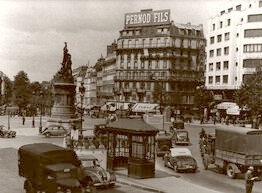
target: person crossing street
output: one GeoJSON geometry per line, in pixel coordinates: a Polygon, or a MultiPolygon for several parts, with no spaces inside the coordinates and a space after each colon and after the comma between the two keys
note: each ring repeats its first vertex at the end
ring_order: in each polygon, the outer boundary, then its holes
{"type": "Polygon", "coordinates": [[[252,166],[250,166],[247,171],[245,175],[246,191],[246,193],[252,193],[253,185],[254,185],[254,181],[256,181],[260,179],[254,175],[254,167],[252,166]]]}

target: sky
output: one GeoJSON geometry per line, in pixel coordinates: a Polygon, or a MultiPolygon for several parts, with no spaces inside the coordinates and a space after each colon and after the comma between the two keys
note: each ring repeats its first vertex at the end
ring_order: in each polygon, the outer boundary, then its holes
{"type": "Polygon", "coordinates": [[[193,25],[203,24],[205,31],[208,19],[214,16],[218,13],[217,7],[229,0],[0,0],[0,70],[12,80],[17,73],[22,70],[27,73],[28,77],[31,82],[38,81],[50,81],[58,70],[61,68],[63,53],[64,42],[67,42],[67,46],[68,50],[71,55],[73,69],[83,65],[88,65],[93,66],[101,55],[106,56],[106,46],[110,44],[119,37],[119,31],[124,28],[124,17],[125,13],[140,12],[141,9],[148,9],[159,10],[170,9],[171,13],[171,19],[176,23],[180,23],[185,24],[189,22],[193,25]]]}

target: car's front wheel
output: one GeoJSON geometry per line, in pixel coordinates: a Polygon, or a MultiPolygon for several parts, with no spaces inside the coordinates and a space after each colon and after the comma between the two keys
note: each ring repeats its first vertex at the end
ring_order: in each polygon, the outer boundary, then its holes
{"type": "Polygon", "coordinates": [[[173,166],[174,172],[178,173],[178,166],[176,165],[173,166]]]}

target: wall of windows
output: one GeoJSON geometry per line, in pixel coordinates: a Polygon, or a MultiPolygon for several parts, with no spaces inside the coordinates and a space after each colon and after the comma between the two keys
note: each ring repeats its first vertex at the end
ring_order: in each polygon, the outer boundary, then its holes
{"type": "Polygon", "coordinates": [[[262,59],[246,59],[244,60],[243,61],[243,67],[246,68],[254,68],[262,66],[262,59]]]}
{"type": "Polygon", "coordinates": [[[246,53],[261,52],[262,52],[262,44],[246,44],[245,46],[244,44],[243,52],[246,53]]]}
{"type": "Polygon", "coordinates": [[[262,37],[262,29],[248,29],[244,31],[244,37],[262,37]]]}
{"type": "Polygon", "coordinates": [[[254,14],[252,15],[248,15],[248,22],[261,22],[262,20],[262,14],[254,14]]]}

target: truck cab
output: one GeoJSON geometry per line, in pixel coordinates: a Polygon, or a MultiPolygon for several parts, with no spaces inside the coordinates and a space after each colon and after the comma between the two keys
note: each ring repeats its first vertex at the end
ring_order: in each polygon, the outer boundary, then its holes
{"type": "Polygon", "coordinates": [[[76,154],[73,150],[65,149],[65,148],[48,143],[35,143],[21,146],[18,151],[18,162],[19,176],[24,177],[25,179],[24,184],[24,188],[26,193],[36,192],[61,193],[59,192],[70,193],[83,193],[89,191],[87,187],[82,187],[80,183],[78,178],[78,174],[80,170],[80,165],[81,163],[76,154]]]}

